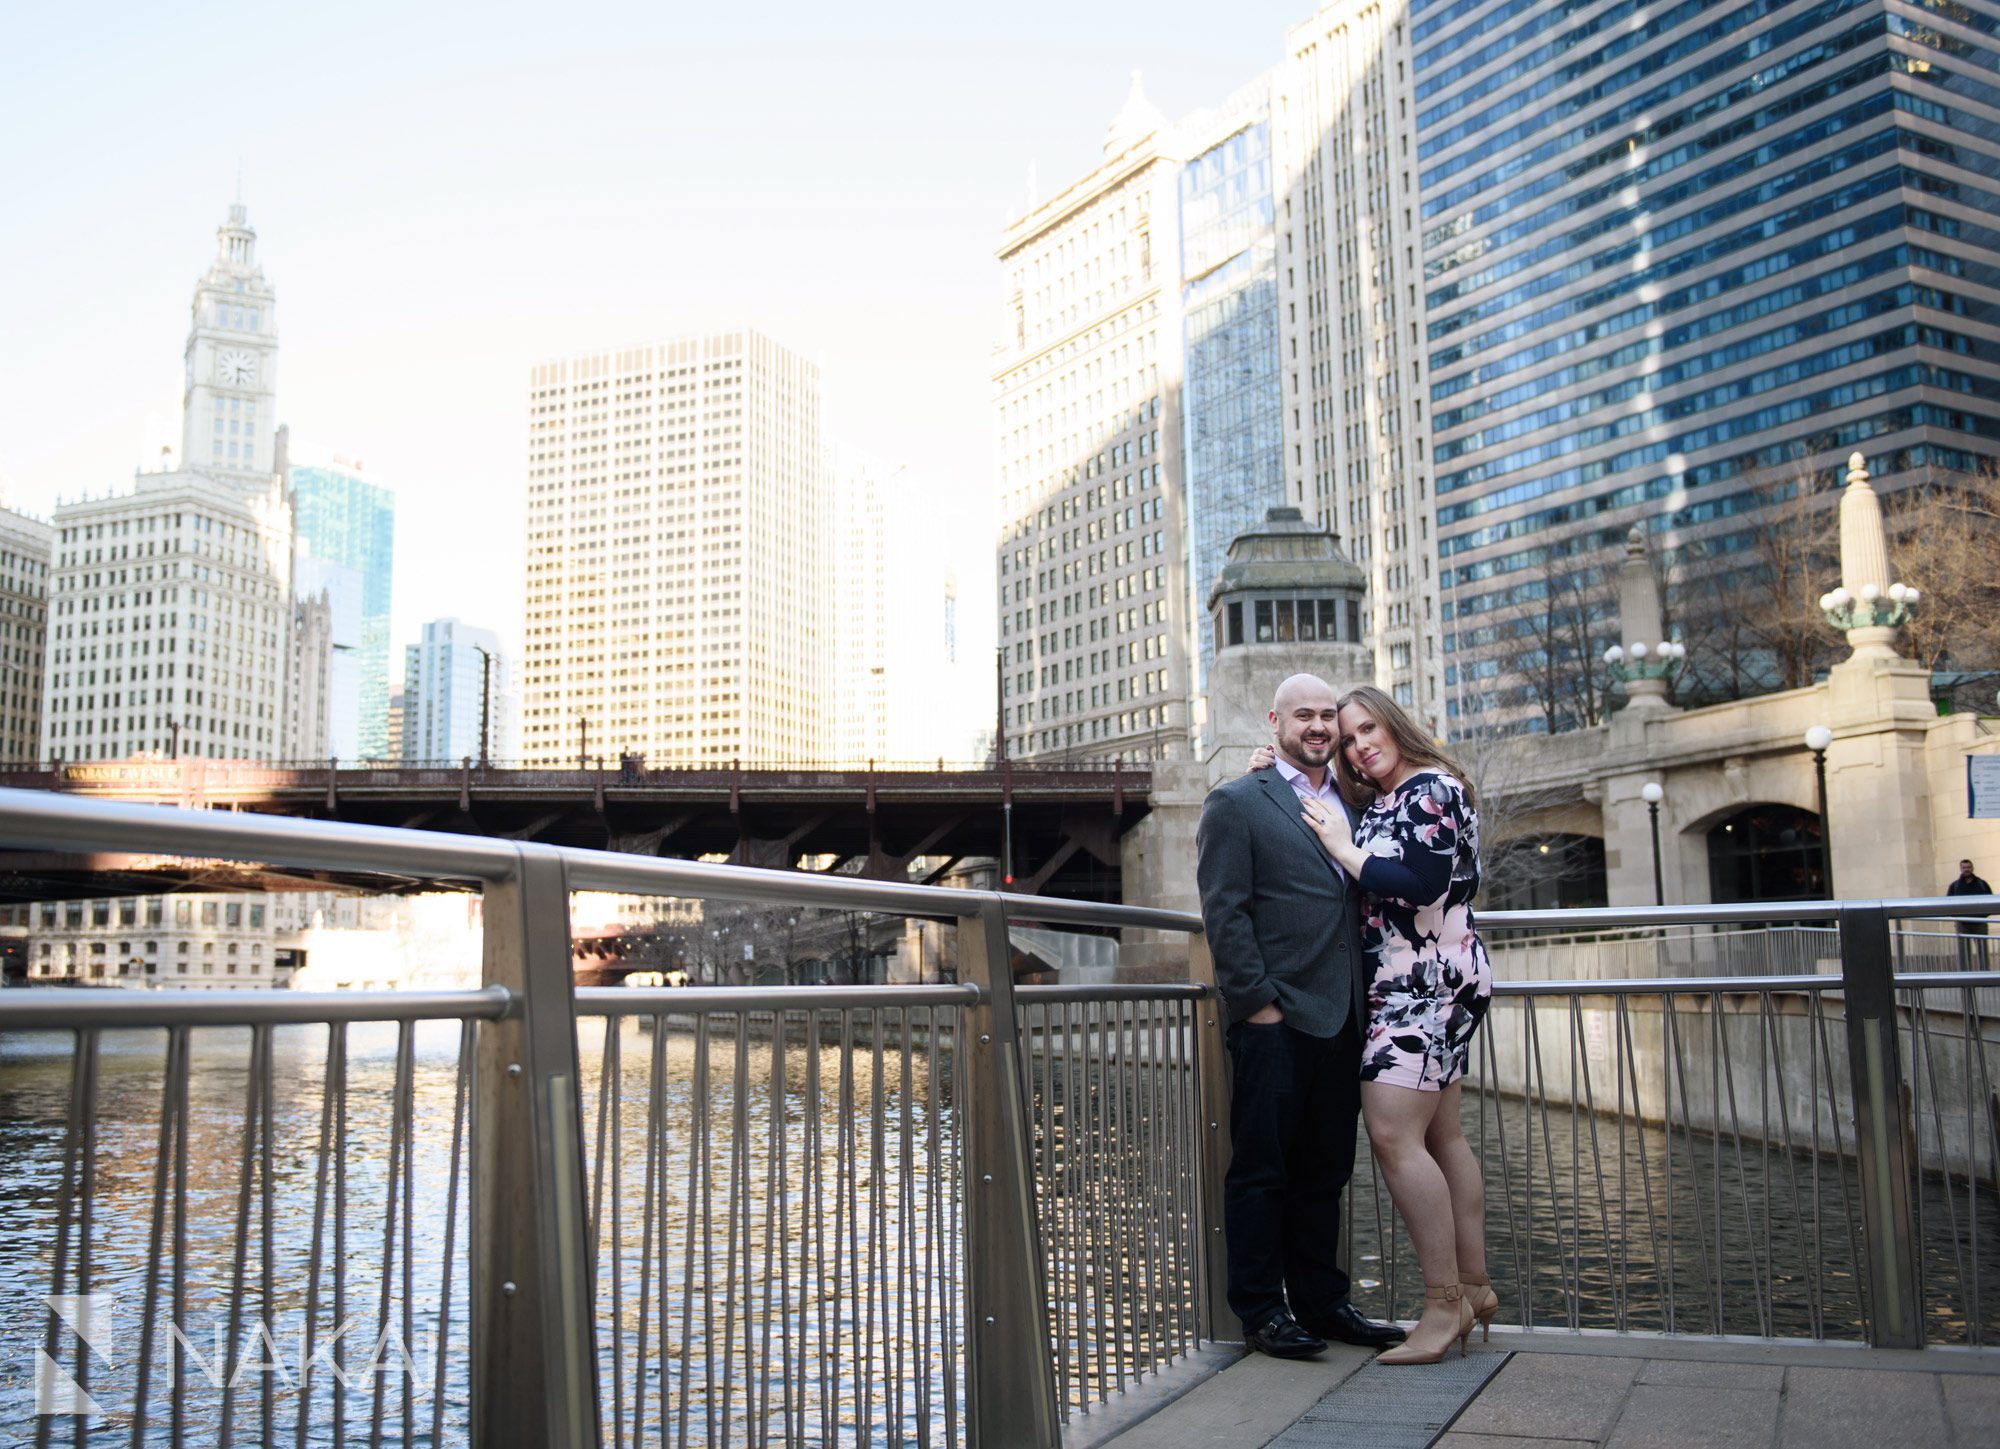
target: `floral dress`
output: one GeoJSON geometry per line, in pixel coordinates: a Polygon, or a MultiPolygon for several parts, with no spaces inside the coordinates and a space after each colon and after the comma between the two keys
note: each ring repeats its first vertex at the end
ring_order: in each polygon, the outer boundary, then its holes
{"type": "Polygon", "coordinates": [[[1357,845],[1371,856],[1358,878],[1363,895],[1362,947],[1371,969],[1368,1029],[1360,1078],[1422,1090],[1440,1090],[1466,1073],[1469,1044],[1491,1001],[1491,971],[1486,952],[1475,931],[1470,905],[1479,884],[1477,819],[1458,780],[1441,771],[1423,770],[1377,800],[1364,813],[1353,834],[1357,845]]]}

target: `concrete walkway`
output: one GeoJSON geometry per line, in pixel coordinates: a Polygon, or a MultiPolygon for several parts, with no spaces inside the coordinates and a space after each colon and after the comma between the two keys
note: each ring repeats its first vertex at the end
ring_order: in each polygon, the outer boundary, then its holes
{"type": "MultiPolygon", "coordinates": [[[[1435,1443],[1439,1449],[1730,1449],[1748,1445],[1830,1449],[1968,1449],[2000,1444],[2000,1354],[1939,1351],[1926,1354],[1752,1342],[1498,1333],[1473,1352],[1512,1355],[1435,1443]]],[[[1135,1423],[1098,1421],[1098,1436],[1074,1425],[1069,1442],[1111,1449],[1248,1449],[1269,1445],[1372,1357],[1338,1345],[1317,1362],[1289,1363],[1251,1354],[1217,1371],[1212,1363],[1193,1370],[1208,1375],[1177,1399],[1135,1423]]]]}

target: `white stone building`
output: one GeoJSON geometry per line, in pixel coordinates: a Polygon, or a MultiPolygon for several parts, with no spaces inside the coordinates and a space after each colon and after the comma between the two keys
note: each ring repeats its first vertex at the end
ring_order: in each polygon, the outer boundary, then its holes
{"type": "Polygon", "coordinates": [[[0,763],[26,763],[36,760],[40,742],[49,578],[54,535],[50,524],[22,513],[0,507],[0,763]]]}
{"type": "Polygon", "coordinates": [[[1374,682],[1441,731],[1445,724],[1433,491],[1425,410],[1428,370],[1411,112],[1410,48],[1407,4],[1332,0],[1288,33],[1287,56],[1273,74],[1273,156],[1276,172],[1284,458],[1293,497],[1340,537],[1347,555],[1368,574],[1374,682]]]}
{"type": "Polygon", "coordinates": [[[306,918],[306,895],[192,894],[59,901],[0,907],[0,925],[15,927],[27,940],[27,978],[30,982],[198,989],[286,985],[297,962],[293,940],[306,918]]]}
{"type": "Polygon", "coordinates": [[[255,257],[256,236],[241,202],[231,205],[228,221],[219,229],[217,258],[197,285],[191,309],[191,326],[184,352],[184,397],[182,467],[237,481],[254,491],[262,491],[275,469],[275,402],[278,341],[275,323],[275,296],[255,257]]]}
{"type": "Polygon", "coordinates": [[[523,757],[533,765],[637,752],[653,763],[714,763],[824,756],[831,719],[831,642],[827,603],[831,503],[817,367],[759,333],[743,329],[546,362],[532,368],[528,392],[527,573],[521,668],[523,757]]]}
{"type": "Polygon", "coordinates": [[[239,203],[218,233],[217,259],[196,286],[188,341],[182,467],[137,475],[132,492],[63,503],[55,511],[40,755],[68,760],[106,760],[153,752],[268,761],[283,753],[286,680],[290,661],[292,534],[290,509],[274,469],[276,347],[273,294],[255,258],[255,236],[239,203]]]}
{"type": "Polygon", "coordinates": [[[1017,757],[1106,756],[1185,758],[1188,738],[1190,625],[1182,503],[1178,401],[1182,373],[1176,188],[1179,165],[1167,120],[1146,101],[1135,77],[1131,95],[1105,135],[1101,165],[1006,228],[999,252],[1006,306],[993,370],[1001,515],[998,567],[1002,710],[1009,754],[1017,757]]]}

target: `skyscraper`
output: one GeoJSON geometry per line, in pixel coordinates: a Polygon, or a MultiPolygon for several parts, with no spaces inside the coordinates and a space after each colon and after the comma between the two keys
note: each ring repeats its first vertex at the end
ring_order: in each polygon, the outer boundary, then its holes
{"type": "Polygon", "coordinates": [[[508,660],[495,633],[448,618],[425,623],[419,643],[406,646],[403,685],[403,760],[413,763],[478,759],[511,760],[515,749],[508,660]]]}
{"type": "Polygon", "coordinates": [[[531,764],[634,751],[657,763],[795,758],[827,752],[831,689],[827,575],[830,500],[817,367],[747,328],[547,362],[532,368],[528,394],[527,579],[523,645],[523,752],[531,764]]]}
{"type": "Polygon", "coordinates": [[[290,510],[273,470],[276,343],[273,294],[255,257],[255,236],[239,203],[218,232],[217,258],[196,285],[188,342],[182,468],[138,475],[132,493],[64,503],[56,508],[40,755],[100,760],[149,751],[256,760],[274,759],[284,748],[284,690],[290,667],[292,531],[290,510]]]}
{"type": "Polygon", "coordinates": [[[47,639],[49,578],[54,531],[43,521],[0,506],[0,761],[22,763],[38,758],[44,679],[44,655],[47,639]]]}
{"type": "Polygon", "coordinates": [[[1105,135],[1102,164],[1006,228],[999,252],[1007,304],[994,365],[1002,524],[998,553],[1002,715],[1010,755],[1186,758],[1188,747],[1191,630],[1179,419],[1182,371],[1177,196],[1179,165],[1166,119],[1146,101],[1135,75],[1130,96],[1105,135]]]}
{"type": "MultiPolygon", "coordinates": [[[[1683,621],[1724,597],[1731,578],[1759,566],[1753,532],[1774,495],[1827,488],[1846,454],[1859,449],[1883,492],[1971,470],[2000,454],[2000,357],[1991,334],[2000,245],[1990,219],[2000,200],[2000,87],[1995,78],[1996,8],[1982,0],[1908,8],[1867,0],[1639,9],[1412,0],[1409,19],[1414,151],[1407,164],[1420,172],[1424,334],[1452,711],[1540,728],[1507,685],[1509,661],[1545,645],[1533,633],[1550,591],[1598,574],[1636,523],[1668,569],[1703,585],[1683,592],[1683,621]]],[[[1605,640],[1568,645],[1570,662],[1605,640]]]]}
{"type": "Polygon", "coordinates": [[[1178,176],[1185,376],[1182,407],[1191,619],[1196,635],[1192,659],[1193,724],[1198,736],[1205,728],[1207,680],[1216,645],[1206,597],[1227,561],[1229,545],[1237,535],[1262,524],[1269,509],[1293,501],[1286,488],[1280,364],[1278,273],[1272,162],[1271,77],[1263,75],[1221,106],[1184,120],[1178,128],[1186,160],[1178,176]]]}
{"type": "Polygon", "coordinates": [[[333,597],[334,696],[329,717],[328,752],[342,759],[388,759],[387,722],[395,517],[395,495],[379,481],[369,478],[362,464],[334,455],[320,462],[303,462],[288,456],[286,470],[299,556],[299,592],[304,595],[326,587],[333,597]],[[326,566],[348,571],[359,589],[348,599],[352,586],[326,566]]]}
{"type": "Polygon", "coordinates": [[[1438,601],[1430,462],[1425,455],[1425,368],[1415,222],[1416,174],[1409,141],[1408,22],[1404,4],[1330,0],[1312,18],[1293,28],[1273,82],[1273,143],[1278,179],[1283,455],[1292,501],[1340,537],[1347,555],[1369,578],[1367,631],[1376,684],[1434,726],[1443,723],[1443,661],[1438,648],[1438,601]]]}

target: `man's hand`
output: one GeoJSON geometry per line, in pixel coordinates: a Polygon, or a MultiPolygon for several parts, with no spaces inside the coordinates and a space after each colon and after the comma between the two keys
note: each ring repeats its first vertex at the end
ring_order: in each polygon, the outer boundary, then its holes
{"type": "Polygon", "coordinates": [[[1279,1024],[1284,1020],[1283,1015],[1276,1002],[1274,1001],[1265,1005],[1245,1019],[1246,1023],[1260,1025],[1279,1024]]]}

